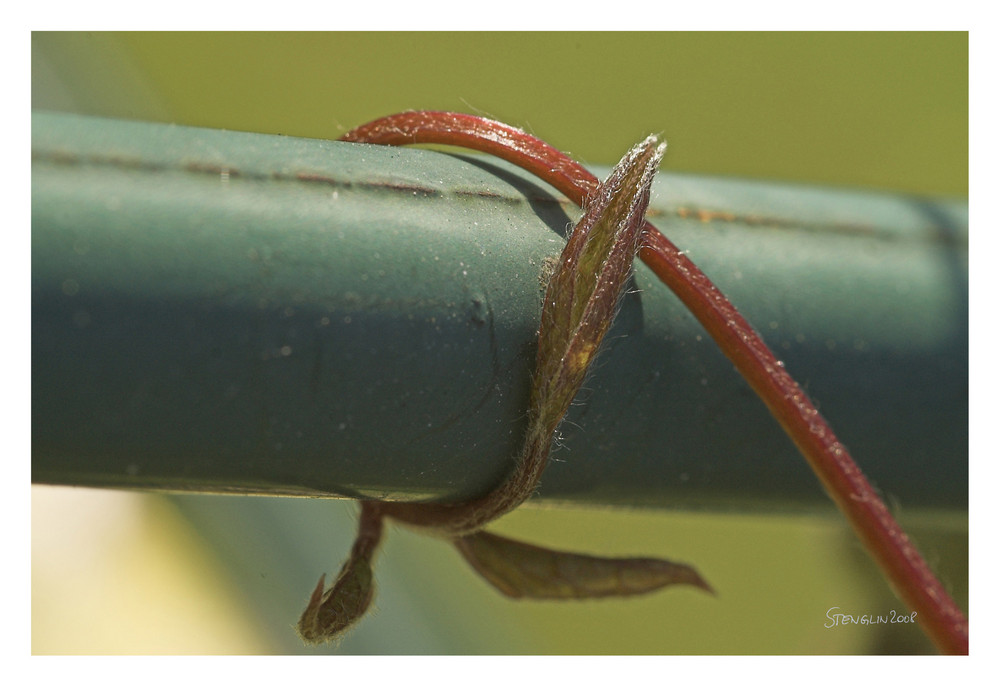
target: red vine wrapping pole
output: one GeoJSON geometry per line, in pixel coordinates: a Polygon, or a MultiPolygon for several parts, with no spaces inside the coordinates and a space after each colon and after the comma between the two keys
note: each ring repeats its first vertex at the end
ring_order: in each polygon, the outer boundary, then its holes
{"type": "Polygon", "coordinates": [[[558,427],[586,378],[612,322],[617,304],[627,285],[640,243],[652,182],[666,148],[654,135],[630,149],[593,194],[553,266],[545,288],[527,414],[528,421],[522,449],[515,459],[515,468],[491,490],[464,501],[427,503],[362,501],[358,535],[349,557],[328,590],[322,575],[298,623],[299,636],[309,645],[337,640],[364,616],[374,596],[375,585],[372,567],[385,517],[449,540],[477,573],[498,591],[512,598],[551,599],[587,599],[644,594],[681,584],[714,594],[711,587],[692,566],[659,558],[637,557],[605,557],[533,545],[485,532],[483,527],[519,506],[533,494],[544,470],[558,427]]]}
{"type": "MultiPolygon", "coordinates": [[[[639,256],[686,305],[736,367],[792,439],[903,601],[916,611],[920,625],[943,653],[968,654],[968,622],[823,418],[752,327],[703,272],[649,222],[645,222],[639,256]]],[[[432,143],[459,146],[493,154],[538,176],[580,206],[598,189],[598,179],[562,152],[514,127],[472,115],[445,112],[415,111],[386,116],[357,128],[340,137],[342,141],[388,145],[432,143]]]]}

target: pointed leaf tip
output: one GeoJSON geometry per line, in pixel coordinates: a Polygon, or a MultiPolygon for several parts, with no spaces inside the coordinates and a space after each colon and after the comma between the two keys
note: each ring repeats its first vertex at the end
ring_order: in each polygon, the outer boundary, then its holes
{"type": "Polygon", "coordinates": [[[578,391],[609,327],[630,274],[635,256],[638,251],[652,181],[666,148],[655,133],[629,150],[600,185],[586,207],[584,215],[573,230],[548,285],[543,306],[533,390],[533,404],[542,432],[552,432],[578,391]]]}

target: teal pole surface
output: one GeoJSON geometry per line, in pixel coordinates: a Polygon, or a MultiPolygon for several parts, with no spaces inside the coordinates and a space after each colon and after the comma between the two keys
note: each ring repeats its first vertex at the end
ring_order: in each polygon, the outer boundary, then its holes
{"type": "MultiPolygon", "coordinates": [[[[510,471],[521,440],[546,261],[558,254],[578,210],[544,183],[494,158],[35,112],[32,125],[32,478],[37,483],[164,490],[407,499],[461,499],[488,489],[510,471]]],[[[888,495],[908,506],[966,508],[968,485],[968,204],[893,195],[660,173],[648,217],[729,295],[808,392],[869,477],[888,495]]],[[[563,426],[538,498],[593,504],[744,509],[827,504],[826,496],[794,447],[696,321],[641,263],[596,368],[563,426]]]]}

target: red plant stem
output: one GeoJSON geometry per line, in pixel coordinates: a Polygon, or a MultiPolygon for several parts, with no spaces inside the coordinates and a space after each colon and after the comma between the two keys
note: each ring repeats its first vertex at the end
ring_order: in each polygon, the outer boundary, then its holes
{"type": "MultiPolygon", "coordinates": [[[[943,653],[968,654],[968,624],[966,619],[823,418],[752,327],[703,272],[651,224],[646,222],[639,256],[697,318],[789,435],[901,598],[914,611],[925,632],[943,653]]],[[[354,129],[339,140],[386,145],[429,143],[460,146],[495,155],[533,173],[581,206],[598,186],[597,178],[560,151],[514,127],[480,117],[457,113],[417,111],[388,116],[354,129]]]]}

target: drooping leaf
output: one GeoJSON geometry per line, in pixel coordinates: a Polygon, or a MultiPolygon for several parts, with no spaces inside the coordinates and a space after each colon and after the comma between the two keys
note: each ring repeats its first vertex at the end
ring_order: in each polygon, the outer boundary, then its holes
{"type": "Polygon", "coordinates": [[[544,548],[482,531],[454,540],[455,546],[472,566],[491,584],[508,597],[542,599],[576,599],[629,596],[651,592],[667,586],[680,584],[691,585],[714,594],[713,590],[692,567],[656,558],[606,558],[544,548]]]}

